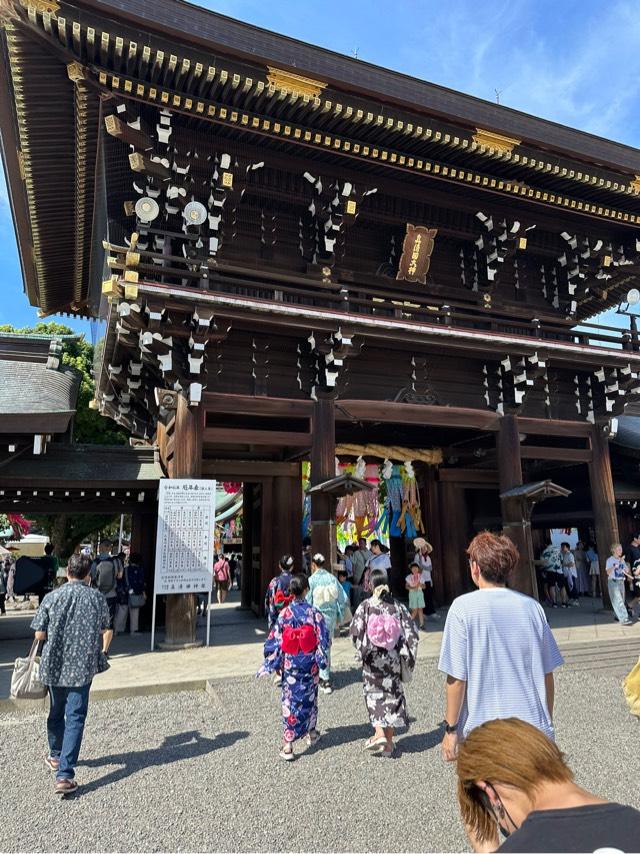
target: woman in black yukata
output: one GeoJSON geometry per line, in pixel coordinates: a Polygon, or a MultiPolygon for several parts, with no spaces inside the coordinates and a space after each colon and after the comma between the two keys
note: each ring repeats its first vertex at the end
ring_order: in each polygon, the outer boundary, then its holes
{"type": "Polygon", "coordinates": [[[361,603],[357,609],[351,624],[350,631],[356,651],[356,658],[363,666],[363,687],[366,707],[374,733],[365,744],[365,749],[376,755],[391,757],[394,751],[393,732],[399,727],[409,727],[404,688],[404,682],[410,681],[416,661],[419,637],[415,624],[405,606],[395,601],[390,592],[386,570],[373,569],[371,573],[373,595],[361,603]]]}

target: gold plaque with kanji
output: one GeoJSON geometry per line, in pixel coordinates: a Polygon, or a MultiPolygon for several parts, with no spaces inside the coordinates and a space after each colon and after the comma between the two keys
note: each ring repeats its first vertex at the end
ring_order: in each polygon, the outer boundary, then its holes
{"type": "Polygon", "coordinates": [[[418,226],[408,223],[406,227],[406,233],[396,279],[414,283],[425,284],[437,233],[437,229],[430,229],[424,226],[418,226]]]}

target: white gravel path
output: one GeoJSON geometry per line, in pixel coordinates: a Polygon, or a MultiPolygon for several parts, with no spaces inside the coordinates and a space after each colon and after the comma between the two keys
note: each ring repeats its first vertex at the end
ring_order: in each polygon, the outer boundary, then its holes
{"type": "MultiPolygon", "coordinates": [[[[277,757],[279,738],[278,695],[269,680],[237,679],[216,683],[212,695],[187,693],[92,703],[77,775],[81,788],[75,797],[62,800],[53,795],[53,781],[42,760],[45,753],[44,714],[5,715],[0,717],[0,779],[2,783],[0,851],[460,851],[466,848],[455,804],[454,768],[441,762],[438,749],[443,705],[441,680],[433,661],[424,661],[408,691],[409,710],[416,720],[402,739],[398,759],[388,760],[366,756],[361,746],[369,733],[357,670],[338,673],[336,693],[320,699],[321,744],[287,765],[277,757]]],[[[566,671],[559,676],[556,722],[559,742],[566,752],[579,782],[608,798],[640,806],[640,722],[627,713],[617,674],[566,671]]]]}

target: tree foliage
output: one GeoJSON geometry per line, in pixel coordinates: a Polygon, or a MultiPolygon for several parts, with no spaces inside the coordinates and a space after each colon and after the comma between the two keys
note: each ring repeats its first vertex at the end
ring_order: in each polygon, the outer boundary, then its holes
{"type": "MultiPolygon", "coordinates": [[[[38,322],[34,326],[18,329],[9,325],[0,325],[0,332],[54,336],[75,336],[63,340],[62,365],[72,369],[78,373],[81,379],[77,402],[77,410],[74,425],[74,442],[99,445],[119,445],[128,443],[128,435],[110,420],[89,407],[89,402],[94,398],[95,384],[93,373],[95,351],[104,345],[99,341],[95,348],[68,326],[55,322],[38,322]]],[[[114,525],[119,517],[87,514],[57,514],[37,516],[33,519],[39,528],[48,535],[60,556],[65,557],[72,553],[75,546],[87,539],[93,533],[114,525]]]]}
{"type": "Polygon", "coordinates": [[[102,348],[102,342],[98,342],[95,348],[85,340],[84,335],[77,335],[71,328],[56,322],[39,322],[33,326],[17,329],[9,325],[0,325],[0,332],[9,332],[53,336],[77,336],[64,341],[62,357],[62,364],[73,369],[80,375],[81,381],[78,396],[74,430],[74,441],[80,443],[107,445],[127,444],[128,435],[110,420],[89,408],[90,401],[94,398],[95,386],[93,370],[95,351],[102,348]]]}

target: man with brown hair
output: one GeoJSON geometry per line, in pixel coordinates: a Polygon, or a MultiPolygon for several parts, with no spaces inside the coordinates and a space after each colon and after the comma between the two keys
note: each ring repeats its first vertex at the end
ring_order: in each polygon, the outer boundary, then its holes
{"type": "Polygon", "coordinates": [[[445,733],[442,744],[443,757],[447,760],[455,759],[458,740],[486,721],[498,718],[515,717],[527,721],[553,739],[554,733],[552,722],[554,691],[553,671],[564,662],[540,604],[532,598],[505,587],[518,559],[518,550],[509,538],[482,532],[473,539],[467,551],[472,580],[478,589],[455,599],[447,615],[438,668],[447,675],[445,733]]]}
{"type": "Polygon", "coordinates": [[[632,807],[609,802],[579,786],[558,747],[536,728],[518,719],[512,718],[486,722],[475,729],[460,747],[457,761],[458,797],[462,818],[474,851],[552,852],[611,851],[635,851],[640,837],[640,812],[632,807]],[[499,827],[508,838],[499,848],[499,827]]]}

